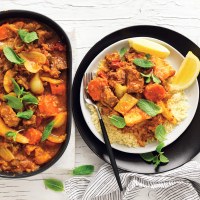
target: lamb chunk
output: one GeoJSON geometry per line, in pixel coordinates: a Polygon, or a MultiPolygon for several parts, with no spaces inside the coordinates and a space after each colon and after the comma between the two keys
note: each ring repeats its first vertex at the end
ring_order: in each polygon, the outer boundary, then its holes
{"type": "Polygon", "coordinates": [[[20,121],[20,120],[17,116],[13,109],[9,106],[5,104],[3,104],[0,108],[0,114],[6,124],[10,127],[14,127],[18,126],[18,125],[20,121]]]}
{"type": "Polygon", "coordinates": [[[40,165],[45,163],[49,161],[51,158],[50,154],[42,149],[41,147],[37,147],[35,150],[35,159],[34,157],[35,163],[36,163],[40,165]]]}
{"type": "Polygon", "coordinates": [[[109,68],[113,69],[117,69],[121,67],[121,63],[120,60],[121,62],[120,56],[118,52],[113,52],[115,53],[107,54],[105,58],[106,60],[106,62],[109,68]]]}
{"type": "Polygon", "coordinates": [[[36,115],[33,115],[29,120],[23,119],[23,125],[26,126],[30,126],[31,125],[35,127],[36,125],[36,115]]]}
{"type": "Polygon", "coordinates": [[[101,94],[101,102],[102,104],[110,107],[114,107],[118,102],[118,98],[117,98],[109,87],[105,87],[104,86],[103,91],[101,94]]]}
{"type": "Polygon", "coordinates": [[[64,58],[63,58],[59,56],[53,56],[51,59],[51,71],[49,71],[50,75],[55,78],[58,78],[60,73],[61,73],[60,70],[63,70],[67,68],[67,64],[64,58]]]}
{"type": "Polygon", "coordinates": [[[26,77],[19,75],[17,77],[16,75],[16,80],[18,84],[22,86],[27,90],[30,88],[29,83],[26,77]]]}
{"type": "Polygon", "coordinates": [[[130,93],[142,93],[144,89],[144,81],[143,76],[142,78],[140,74],[136,69],[132,68],[130,68],[130,67],[125,69],[127,78],[127,92],[130,93]]]}
{"type": "Polygon", "coordinates": [[[141,58],[145,57],[145,54],[140,52],[141,53],[138,53],[133,50],[130,51],[125,54],[125,60],[131,63],[132,63],[135,58],[141,58]]]}
{"type": "Polygon", "coordinates": [[[125,75],[125,71],[122,69],[117,69],[117,71],[115,72],[110,71],[108,74],[108,82],[111,87],[115,87],[115,84],[118,83],[123,85],[125,84],[125,80],[126,76],[125,75]]]}

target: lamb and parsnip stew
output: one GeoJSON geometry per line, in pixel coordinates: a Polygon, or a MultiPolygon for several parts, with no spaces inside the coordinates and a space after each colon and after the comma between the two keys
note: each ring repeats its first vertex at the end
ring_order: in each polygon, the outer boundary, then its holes
{"type": "Polygon", "coordinates": [[[34,21],[21,19],[23,20],[12,21],[5,23],[0,26],[0,171],[19,173],[26,172],[31,172],[37,170],[40,166],[49,161],[54,157],[65,140],[66,136],[66,128],[67,112],[66,103],[67,99],[66,94],[66,71],[67,67],[66,54],[66,48],[56,33],[51,29],[43,24],[34,21]]]}

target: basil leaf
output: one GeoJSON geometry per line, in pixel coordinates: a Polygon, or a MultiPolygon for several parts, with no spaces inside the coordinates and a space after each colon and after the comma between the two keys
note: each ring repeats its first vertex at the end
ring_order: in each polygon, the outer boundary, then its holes
{"type": "Polygon", "coordinates": [[[167,133],[166,132],[165,127],[161,124],[157,126],[155,131],[155,135],[156,139],[160,142],[162,142],[167,138],[165,138],[167,133]]]}
{"type": "Polygon", "coordinates": [[[120,128],[124,128],[126,125],[124,118],[120,116],[112,115],[111,117],[109,116],[111,124],[113,124],[115,127],[120,128]]]}
{"type": "Polygon", "coordinates": [[[133,63],[138,66],[144,68],[150,68],[154,65],[153,64],[152,62],[145,59],[137,58],[133,60],[133,63]]]}
{"type": "Polygon", "coordinates": [[[25,43],[29,43],[34,41],[38,39],[38,36],[36,32],[30,32],[30,33],[23,29],[20,29],[18,32],[19,35],[23,42],[24,40],[25,43]]]}
{"type": "Polygon", "coordinates": [[[54,125],[54,121],[52,121],[48,124],[47,125],[44,130],[42,134],[42,139],[41,140],[42,142],[46,140],[51,133],[52,130],[54,125]]]}
{"type": "Polygon", "coordinates": [[[4,95],[4,97],[7,101],[7,103],[11,108],[16,109],[22,109],[23,108],[23,104],[22,103],[17,97],[9,95],[4,95]]]}
{"type": "Polygon", "coordinates": [[[127,48],[123,47],[125,48],[120,49],[120,53],[119,51],[120,54],[120,58],[121,56],[122,58],[127,51],[127,48]]]}
{"type": "Polygon", "coordinates": [[[153,74],[152,75],[153,82],[158,83],[158,84],[162,82],[161,81],[158,77],[153,74]]]}
{"type": "Polygon", "coordinates": [[[17,133],[12,131],[8,131],[5,135],[7,136],[5,137],[12,137],[14,142],[15,140],[16,142],[16,139],[17,133]]]}
{"type": "Polygon", "coordinates": [[[145,112],[149,115],[153,117],[160,113],[161,113],[161,108],[152,102],[144,99],[140,99],[137,104],[139,108],[145,112]]]}
{"type": "Polygon", "coordinates": [[[146,54],[145,56],[148,60],[149,58],[150,60],[151,56],[150,54],[146,54]]]}
{"type": "Polygon", "coordinates": [[[153,153],[151,152],[147,153],[141,154],[140,155],[145,161],[149,162],[153,161],[154,157],[153,153]]]}
{"type": "Polygon", "coordinates": [[[22,92],[19,85],[18,84],[15,80],[16,79],[11,78],[12,82],[14,86],[14,90],[15,94],[19,97],[22,93],[22,92]]]}
{"type": "Polygon", "coordinates": [[[56,179],[50,178],[48,179],[44,179],[44,183],[45,187],[52,190],[57,192],[61,192],[64,191],[64,187],[62,181],[56,179]]]}
{"type": "Polygon", "coordinates": [[[162,141],[161,144],[160,142],[156,148],[156,151],[159,153],[161,153],[162,150],[165,145],[162,141]]]}
{"type": "Polygon", "coordinates": [[[33,111],[32,110],[28,110],[23,112],[18,112],[17,115],[17,117],[25,119],[30,119],[33,115],[33,111]]]}
{"type": "Polygon", "coordinates": [[[160,162],[164,163],[168,163],[169,161],[169,159],[165,156],[162,154],[160,156],[160,162]]]}
{"type": "Polygon", "coordinates": [[[22,101],[28,104],[33,104],[37,105],[38,103],[38,99],[30,93],[25,92],[25,94],[22,98],[22,101]]]}
{"type": "Polygon", "coordinates": [[[3,50],[3,52],[6,58],[11,62],[17,64],[23,64],[25,61],[16,54],[12,48],[8,47],[4,47],[3,50]]]}
{"type": "Polygon", "coordinates": [[[81,165],[83,166],[76,167],[73,171],[73,175],[88,175],[93,173],[94,171],[94,166],[92,165],[81,165]]]}

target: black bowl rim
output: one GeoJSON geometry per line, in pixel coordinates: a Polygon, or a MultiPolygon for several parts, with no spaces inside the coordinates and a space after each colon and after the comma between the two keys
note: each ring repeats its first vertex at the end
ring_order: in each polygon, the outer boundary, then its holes
{"type": "Polygon", "coordinates": [[[68,145],[70,139],[71,133],[71,123],[72,121],[71,100],[72,74],[72,50],[70,41],[67,35],[63,29],[54,21],[48,17],[42,14],[36,12],[25,10],[7,10],[3,11],[0,11],[0,24],[3,20],[3,22],[7,20],[20,18],[24,19],[28,19],[37,21],[46,25],[56,32],[64,43],[67,45],[67,63],[68,67],[67,74],[68,74],[67,81],[67,110],[68,114],[67,121],[67,137],[65,141],[60,148],[57,154],[47,163],[41,166],[38,170],[31,172],[16,173],[6,172],[0,172],[0,177],[5,178],[23,178],[33,176],[45,171],[46,170],[56,163],[61,157],[65,151],[68,145]]]}
{"type": "MultiPolygon", "coordinates": [[[[80,67],[92,62],[99,53],[112,44],[118,41],[129,38],[129,37],[133,37],[129,30],[135,28],[140,29],[141,33],[141,29],[148,28],[150,29],[148,33],[144,33],[137,35],[137,32],[134,37],[151,37],[152,34],[149,32],[153,29],[156,29],[156,33],[154,32],[152,37],[163,41],[172,46],[176,48],[179,45],[181,45],[178,40],[171,41],[171,40],[165,38],[161,38],[158,29],[160,29],[169,33],[175,33],[177,37],[180,37],[186,41],[185,48],[182,44],[182,53],[184,56],[188,53],[187,45],[192,46],[193,48],[192,52],[200,58],[200,50],[198,46],[192,41],[185,36],[178,32],[161,26],[151,25],[135,25],[131,26],[125,27],[112,32],[105,36],[94,44],[88,51],[83,58],[79,65],[76,72],[72,86],[72,91],[76,90],[79,84],[78,82],[80,78],[82,79],[83,70],[85,73],[85,67],[80,67]],[[113,34],[115,36],[113,39],[113,34]],[[127,34],[123,34],[127,32],[127,34]],[[91,59],[92,56],[92,61],[91,59]]],[[[79,100],[76,99],[81,96],[74,96],[79,94],[74,92],[72,95],[72,99],[75,99],[75,101],[72,101],[72,111],[75,123],[78,130],[81,136],[89,148],[101,159],[107,163],[110,164],[109,158],[107,154],[104,150],[99,148],[95,149],[94,145],[90,142],[84,134],[84,129],[86,122],[84,122],[84,128],[80,119],[80,114],[82,117],[82,112],[76,107],[80,107],[80,101],[78,105],[77,104],[79,100]]],[[[120,166],[118,168],[123,170],[128,171],[134,172],[140,174],[157,174],[169,171],[177,168],[181,166],[186,163],[183,163],[178,166],[168,169],[160,171],[150,172],[146,172],[132,171],[120,166]]],[[[113,149],[115,153],[119,152],[124,154],[131,155],[130,153],[126,153],[115,149],[113,149]]],[[[100,144],[104,144],[94,136],[96,141],[100,144]]],[[[198,154],[196,152],[190,159],[191,159],[198,154]]],[[[198,150],[194,150],[199,153],[200,148],[199,146],[198,150]]],[[[200,77],[198,77],[198,82],[200,82],[200,77]]]]}

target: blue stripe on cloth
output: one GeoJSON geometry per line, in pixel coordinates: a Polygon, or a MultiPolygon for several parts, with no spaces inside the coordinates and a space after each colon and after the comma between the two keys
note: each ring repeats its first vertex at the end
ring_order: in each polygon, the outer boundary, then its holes
{"type": "Polygon", "coordinates": [[[133,173],[120,173],[121,181],[124,189],[123,194],[121,194],[117,183],[110,165],[106,164],[102,166],[94,178],[90,179],[82,177],[75,177],[70,179],[65,182],[65,189],[68,196],[69,200],[139,200],[137,199],[148,200],[200,200],[200,163],[192,161],[179,168],[165,173],[154,175],[145,175],[133,173]]]}

